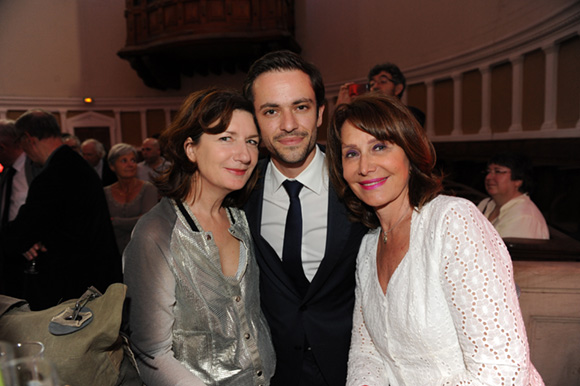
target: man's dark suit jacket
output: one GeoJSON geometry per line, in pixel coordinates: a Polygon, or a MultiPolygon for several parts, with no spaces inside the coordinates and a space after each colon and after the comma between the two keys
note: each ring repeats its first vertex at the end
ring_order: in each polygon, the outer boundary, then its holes
{"type": "Polygon", "coordinates": [[[4,282],[7,278],[32,279],[28,281],[27,293],[18,293],[19,288],[10,288],[9,296],[23,297],[29,301],[32,309],[42,309],[56,305],[59,301],[80,297],[91,284],[103,293],[111,283],[122,281],[120,256],[118,252],[104,192],[98,176],[90,166],[82,157],[67,146],[60,146],[49,158],[43,170],[31,183],[25,204],[21,207],[17,217],[0,232],[0,243],[4,264],[0,279],[4,282]],[[26,265],[26,260],[20,255],[40,240],[45,245],[48,251],[37,258],[38,275],[22,275],[23,269],[26,265]]]}
{"type": "MultiPolygon", "coordinates": [[[[294,386],[298,385],[306,341],[310,347],[322,373],[330,386],[343,386],[346,381],[347,362],[351,336],[354,296],[356,259],[361,241],[367,229],[360,224],[351,223],[347,218],[347,210],[339,201],[335,191],[331,184],[329,191],[328,225],[325,255],[305,297],[301,298],[298,291],[283,269],[280,257],[261,235],[261,227],[263,192],[263,176],[269,159],[260,160],[259,167],[262,176],[245,207],[246,214],[256,247],[256,255],[260,270],[261,305],[270,327],[277,357],[276,372],[271,384],[294,386]]],[[[306,215],[304,221],[309,221],[306,215]]]]}
{"type": "Polygon", "coordinates": [[[109,164],[106,156],[103,160],[102,176],[101,180],[102,182],[102,186],[105,187],[117,182],[118,178],[114,171],[111,170],[109,164]]]}

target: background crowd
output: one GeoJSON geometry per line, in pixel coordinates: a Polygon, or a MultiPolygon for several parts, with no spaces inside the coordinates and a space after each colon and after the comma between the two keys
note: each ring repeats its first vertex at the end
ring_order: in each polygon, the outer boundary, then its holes
{"type": "Polygon", "coordinates": [[[1,122],[2,208],[0,279],[2,293],[26,299],[33,309],[43,309],[78,296],[91,284],[104,291],[109,284],[125,280],[129,291],[129,330],[143,380],[148,385],[317,385],[500,384],[505,378],[518,385],[543,385],[531,361],[509,255],[501,237],[549,238],[546,222],[529,198],[529,165],[514,155],[491,157],[484,181],[491,197],[480,204],[481,210],[468,200],[442,195],[441,176],[435,171],[435,152],[424,131],[424,113],[400,102],[406,79],[396,66],[389,63],[371,68],[365,93],[345,83],[329,129],[328,148],[316,143],[325,108],[325,86],[319,70],[296,54],[282,50],[265,55],[251,66],[241,92],[211,88],[191,94],[161,138],[146,138],[139,152],[129,144],[117,143],[107,152],[98,140],[63,136],[52,113],[30,109],[15,122],[1,122]],[[268,154],[258,162],[260,142],[268,154]],[[513,222],[532,224],[529,233],[513,222]]]}

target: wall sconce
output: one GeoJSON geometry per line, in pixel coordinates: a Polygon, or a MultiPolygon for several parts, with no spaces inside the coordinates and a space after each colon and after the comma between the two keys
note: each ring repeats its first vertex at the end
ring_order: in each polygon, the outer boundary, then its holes
{"type": "Polygon", "coordinates": [[[89,97],[86,97],[83,99],[84,103],[88,104],[92,104],[93,102],[93,98],[89,97]]]}

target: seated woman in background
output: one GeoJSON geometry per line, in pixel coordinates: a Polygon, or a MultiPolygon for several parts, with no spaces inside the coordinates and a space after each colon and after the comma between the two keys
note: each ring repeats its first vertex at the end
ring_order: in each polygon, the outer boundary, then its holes
{"type": "Polygon", "coordinates": [[[357,97],[351,104],[338,106],[329,131],[327,152],[332,183],[351,212],[353,221],[360,221],[371,229],[362,242],[357,261],[355,301],[351,347],[349,357],[347,386],[376,385],[543,385],[542,379],[530,361],[528,342],[515,288],[511,258],[502,240],[493,227],[469,200],[441,195],[441,179],[434,174],[435,152],[424,131],[410,112],[398,99],[372,93],[357,97]]]}
{"type": "Polygon", "coordinates": [[[515,154],[506,153],[497,155],[488,160],[485,182],[485,189],[491,197],[483,200],[477,206],[494,226],[502,238],[512,237],[538,239],[549,239],[549,230],[543,215],[528,195],[532,186],[532,168],[528,158],[515,154]]]}
{"type": "Polygon", "coordinates": [[[191,94],[185,101],[172,124],[161,136],[160,141],[172,166],[157,184],[163,197],[157,206],[139,220],[125,254],[126,261],[124,277],[130,300],[130,317],[131,339],[137,352],[143,352],[138,361],[143,382],[149,386],[168,385],[268,385],[275,368],[275,356],[267,323],[261,311],[259,295],[259,273],[247,220],[241,206],[256,183],[259,135],[252,113],[254,106],[235,91],[208,89],[191,94]]]}
{"type": "Polygon", "coordinates": [[[118,247],[121,254],[122,254],[131,237],[132,230],[140,217],[151,209],[157,203],[158,195],[157,190],[154,185],[148,182],[141,180],[136,177],[137,169],[137,153],[134,147],[125,143],[120,143],[113,146],[108,155],[108,162],[111,169],[116,174],[118,181],[104,188],[105,193],[118,247]]]}

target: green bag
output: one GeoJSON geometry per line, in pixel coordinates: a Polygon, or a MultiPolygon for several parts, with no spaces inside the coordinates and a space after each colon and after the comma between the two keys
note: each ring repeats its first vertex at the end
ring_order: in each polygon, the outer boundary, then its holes
{"type": "Polygon", "coordinates": [[[70,300],[42,311],[30,311],[26,303],[20,300],[0,295],[0,339],[10,342],[39,341],[45,345],[45,357],[55,364],[61,383],[72,386],[91,386],[142,385],[137,373],[128,344],[120,334],[124,301],[127,287],[122,283],[111,284],[103,296],[93,287],[77,300],[70,300]],[[60,314],[67,309],[85,311],[85,320],[81,328],[55,328],[55,322],[50,323],[60,314]],[[49,324],[51,330],[59,335],[49,332],[49,324]]]}

